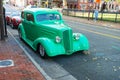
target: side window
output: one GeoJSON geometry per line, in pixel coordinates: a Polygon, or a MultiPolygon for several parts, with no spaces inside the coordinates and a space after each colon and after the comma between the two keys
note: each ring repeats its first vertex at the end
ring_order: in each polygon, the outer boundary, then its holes
{"type": "Polygon", "coordinates": [[[30,21],[34,22],[34,18],[33,15],[28,13],[26,16],[27,20],[30,21]]]}
{"type": "Polygon", "coordinates": [[[22,11],[21,16],[24,20],[24,12],[23,13],[22,11]]]}

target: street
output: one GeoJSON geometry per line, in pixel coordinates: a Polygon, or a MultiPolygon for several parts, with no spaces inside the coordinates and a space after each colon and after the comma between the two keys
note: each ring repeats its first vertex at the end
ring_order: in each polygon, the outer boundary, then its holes
{"type": "Polygon", "coordinates": [[[88,55],[83,54],[78,52],[68,56],[58,56],[50,58],[45,60],[40,58],[39,54],[38,54],[31,49],[24,41],[22,41],[19,39],[17,29],[13,29],[9,26],[7,26],[8,30],[15,38],[19,43],[20,45],[24,47],[24,48],[29,54],[37,64],[39,64],[48,75],[53,78],[56,79],[63,76],[67,75],[71,75],[78,80],[120,80],[120,56],[120,35],[120,30],[107,28],[105,27],[98,26],[87,24],[82,23],[68,20],[65,20],[65,23],[69,25],[73,30],[73,32],[79,32],[85,35],[86,35],[89,40],[90,46],[90,54],[88,55]]]}
{"type": "Polygon", "coordinates": [[[86,35],[87,35],[88,38],[90,42],[90,55],[76,54],[73,55],[69,57],[57,57],[53,60],[57,62],[61,65],[74,76],[79,80],[81,80],[79,79],[85,80],[85,78],[87,78],[90,80],[119,80],[120,76],[120,68],[119,70],[120,62],[119,64],[120,59],[119,54],[120,56],[120,35],[119,37],[120,31],[118,30],[110,30],[109,28],[105,28],[98,26],[91,25],[87,24],[74,22],[68,21],[66,21],[70,26],[71,27],[73,28],[74,32],[80,32],[86,35]]]}

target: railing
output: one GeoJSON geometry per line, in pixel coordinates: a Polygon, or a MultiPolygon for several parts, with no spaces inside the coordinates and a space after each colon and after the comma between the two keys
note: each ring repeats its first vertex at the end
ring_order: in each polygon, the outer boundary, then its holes
{"type": "MultiPolygon", "coordinates": [[[[84,18],[93,19],[94,19],[94,11],[93,10],[89,11],[82,10],[70,9],[63,9],[62,11],[63,15],[71,16],[84,18]]],[[[120,12],[99,12],[98,18],[99,20],[108,21],[116,22],[120,22],[120,12]]]]}

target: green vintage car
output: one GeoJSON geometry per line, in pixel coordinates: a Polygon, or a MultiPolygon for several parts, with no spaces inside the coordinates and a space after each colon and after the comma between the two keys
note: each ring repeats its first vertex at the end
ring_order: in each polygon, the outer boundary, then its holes
{"type": "Polygon", "coordinates": [[[73,33],[71,28],[63,22],[62,16],[58,11],[50,9],[42,8],[33,8],[31,9],[27,9],[23,10],[21,14],[22,20],[21,24],[20,24],[18,29],[19,37],[25,41],[26,43],[32,47],[32,49],[38,52],[42,58],[50,57],[58,55],[69,55],[77,51],[84,51],[84,52],[88,51],[89,47],[89,43],[87,37],[80,33],[73,33]]]}

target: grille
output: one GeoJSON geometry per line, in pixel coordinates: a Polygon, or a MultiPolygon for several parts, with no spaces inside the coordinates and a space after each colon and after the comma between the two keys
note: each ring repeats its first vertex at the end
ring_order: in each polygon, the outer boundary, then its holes
{"type": "Polygon", "coordinates": [[[65,30],[63,33],[63,39],[65,50],[68,52],[72,51],[72,46],[73,48],[72,44],[73,46],[72,37],[72,31],[68,30],[65,30]]]}

